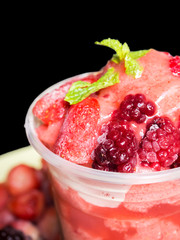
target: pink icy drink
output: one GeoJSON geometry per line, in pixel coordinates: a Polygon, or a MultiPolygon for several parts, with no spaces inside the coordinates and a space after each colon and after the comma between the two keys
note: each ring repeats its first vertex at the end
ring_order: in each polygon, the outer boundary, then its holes
{"type": "MultiPolygon", "coordinates": [[[[162,240],[180,239],[180,126],[180,56],[173,57],[168,53],[156,51],[152,49],[137,57],[126,48],[126,52],[119,56],[119,62],[112,59],[99,72],[84,74],[68,79],[51,87],[43,93],[34,101],[29,110],[26,119],[26,130],[29,141],[46,161],[48,166],[56,204],[65,240],[109,240],[113,239],[130,240],[162,240]],[[69,92],[72,92],[80,80],[81,87],[91,89],[98,86],[112,69],[119,81],[107,87],[99,87],[97,91],[92,92],[78,102],[71,103],[66,100],[69,92]]],[[[72,99],[76,101],[74,94],[72,99]]]]}

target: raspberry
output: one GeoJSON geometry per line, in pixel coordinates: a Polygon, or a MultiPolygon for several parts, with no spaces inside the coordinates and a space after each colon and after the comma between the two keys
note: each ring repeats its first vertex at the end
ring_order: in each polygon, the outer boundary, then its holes
{"type": "Polygon", "coordinates": [[[140,123],[144,122],[146,118],[155,114],[156,108],[155,104],[151,101],[147,101],[145,96],[142,94],[135,94],[137,95],[128,94],[121,103],[119,109],[113,112],[111,121],[106,128],[106,132],[103,131],[104,136],[100,139],[105,139],[97,146],[92,155],[93,162],[92,167],[99,170],[121,172],[134,172],[137,164],[137,155],[139,155],[140,163],[143,166],[152,168],[157,171],[176,167],[180,165],[179,155],[180,149],[180,122],[177,129],[168,117],[155,117],[146,124],[146,134],[138,145],[134,132],[132,131],[128,122],[133,121],[140,123]]]}
{"type": "Polygon", "coordinates": [[[107,171],[130,172],[134,172],[134,171],[136,164],[137,141],[133,131],[131,131],[127,121],[123,120],[119,120],[114,118],[113,119],[108,126],[108,132],[106,138],[104,142],[100,143],[94,151],[94,161],[92,166],[93,168],[102,170],[107,171]]]}
{"type": "Polygon", "coordinates": [[[3,240],[11,240],[9,239],[14,240],[30,240],[33,238],[25,236],[21,231],[17,230],[10,226],[6,226],[6,227],[0,230],[0,239],[3,240]]]}
{"type": "Polygon", "coordinates": [[[134,121],[138,123],[141,123],[145,121],[147,116],[152,116],[155,112],[156,107],[154,103],[146,100],[146,97],[142,94],[135,94],[137,95],[128,94],[121,103],[119,108],[113,113],[111,121],[108,126],[108,130],[105,142],[100,143],[94,151],[94,156],[93,160],[94,160],[92,167],[96,169],[107,171],[130,172],[134,172],[137,162],[136,155],[138,147],[137,140],[134,133],[130,128],[128,121],[134,121]]]}
{"type": "MultiPolygon", "coordinates": [[[[60,121],[65,115],[69,107],[69,105],[64,99],[68,91],[75,79],[73,80],[68,82],[56,89],[48,93],[47,93],[41,98],[37,101],[33,109],[33,114],[45,124],[47,125],[51,125],[53,123],[60,121]]],[[[94,82],[98,80],[99,75],[97,75],[91,74],[86,77],[80,80],[83,81],[94,82]]]]}
{"type": "Polygon", "coordinates": [[[122,119],[129,121],[134,121],[138,123],[141,123],[145,121],[147,116],[151,116],[154,115],[155,111],[156,108],[154,103],[151,101],[147,101],[145,96],[142,94],[135,94],[137,95],[128,94],[121,103],[120,106],[119,110],[116,113],[116,115],[122,119]]]}
{"type": "Polygon", "coordinates": [[[140,145],[140,147],[138,151],[140,160],[142,165],[146,165],[151,167],[155,169],[156,170],[161,170],[161,167],[166,168],[170,168],[173,166],[178,165],[178,154],[180,147],[180,134],[179,130],[175,128],[175,127],[169,118],[165,117],[155,117],[151,122],[147,124],[147,128],[146,133],[140,145]]]}
{"type": "Polygon", "coordinates": [[[180,56],[174,56],[176,57],[172,57],[169,62],[169,64],[172,74],[179,77],[180,75],[180,56]]]}

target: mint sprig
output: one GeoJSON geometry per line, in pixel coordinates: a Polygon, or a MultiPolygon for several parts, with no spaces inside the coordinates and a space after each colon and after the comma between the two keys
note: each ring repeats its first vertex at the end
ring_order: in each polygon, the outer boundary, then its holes
{"type": "Polygon", "coordinates": [[[128,54],[132,57],[130,58],[137,59],[145,55],[150,51],[148,50],[141,50],[137,51],[132,51],[128,54]]]}
{"type": "Polygon", "coordinates": [[[143,69],[136,60],[132,58],[128,53],[125,57],[125,65],[126,73],[127,75],[131,75],[135,78],[137,78],[141,77],[143,70],[143,69]]]}
{"type": "Polygon", "coordinates": [[[119,59],[119,61],[121,61],[125,58],[126,54],[127,54],[131,51],[130,50],[126,42],[125,44],[124,42],[123,46],[118,40],[114,39],[113,39],[107,38],[109,39],[105,39],[100,42],[96,41],[95,44],[105,46],[110,48],[116,51],[117,55],[116,57],[120,58],[119,59]]]}
{"type": "MultiPolygon", "coordinates": [[[[97,92],[101,89],[111,86],[119,82],[119,73],[115,72],[114,68],[109,68],[105,74],[99,79],[95,82],[93,83],[82,81],[78,81],[73,83],[68,92],[64,100],[68,102],[72,105],[82,101],[93,93],[97,92]]],[[[142,66],[136,61],[139,58],[145,55],[149,50],[131,51],[127,43],[121,44],[118,40],[109,38],[104,40],[100,42],[95,42],[96,44],[105,46],[109,47],[117,53],[113,55],[112,60],[116,63],[120,63],[118,62],[124,61],[125,64],[126,74],[133,76],[134,78],[138,78],[141,77],[143,70],[142,66]]]]}
{"type": "Polygon", "coordinates": [[[70,105],[76,104],[76,103],[80,102],[92,94],[100,90],[101,89],[111,86],[119,82],[119,74],[113,70],[115,69],[113,68],[109,68],[107,72],[99,79],[96,82],[92,83],[81,81],[74,82],[70,88],[64,100],[70,103],[70,105]]]}
{"type": "Polygon", "coordinates": [[[140,57],[144,56],[149,50],[143,50],[132,52],[131,52],[129,47],[128,47],[127,43],[121,44],[118,40],[109,38],[107,39],[105,39],[100,42],[95,42],[96,44],[109,47],[115,51],[117,53],[113,55],[112,61],[115,61],[113,62],[118,63],[124,60],[125,64],[126,74],[133,76],[134,78],[138,78],[141,77],[143,70],[143,69],[140,65],[136,60],[137,59],[140,57]]]}

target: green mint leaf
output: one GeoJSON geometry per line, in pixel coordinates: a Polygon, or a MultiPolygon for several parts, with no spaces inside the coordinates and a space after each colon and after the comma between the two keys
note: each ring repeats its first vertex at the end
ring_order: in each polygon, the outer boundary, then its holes
{"type": "Polygon", "coordinates": [[[137,51],[132,51],[126,55],[125,60],[126,75],[127,74],[133,76],[134,78],[138,78],[141,77],[143,70],[143,69],[136,60],[137,59],[143,56],[150,51],[148,50],[141,50],[137,51]]]}
{"type": "Polygon", "coordinates": [[[116,54],[114,54],[111,60],[116,63],[118,64],[120,61],[124,60],[125,64],[126,72],[126,74],[133,76],[134,78],[138,78],[141,77],[143,70],[143,69],[136,60],[141,57],[145,55],[149,50],[131,51],[130,53],[130,50],[127,44],[127,43],[122,44],[117,40],[108,38],[108,39],[103,40],[100,42],[94,42],[97,44],[109,47],[115,50],[116,54]]]}
{"type": "Polygon", "coordinates": [[[71,91],[75,90],[74,89],[86,87],[90,86],[92,84],[90,82],[80,81],[76,81],[78,82],[74,82],[71,86],[71,91]]]}
{"type": "Polygon", "coordinates": [[[119,56],[116,54],[115,53],[111,59],[111,61],[115,62],[117,65],[120,61],[119,56]]]}
{"type": "Polygon", "coordinates": [[[64,100],[70,103],[70,105],[76,104],[76,103],[80,102],[92,94],[100,90],[101,89],[111,86],[119,82],[119,74],[113,70],[115,69],[113,68],[109,68],[108,70],[100,79],[93,83],[91,83],[80,81],[74,82],[66,95],[66,96],[64,100]]]}
{"type": "Polygon", "coordinates": [[[132,51],[128,54],[134,59],[137,59],[145,55],[150,51],[148,50],[141,50],[137,51],[132,51]]]}
{"type": "Polygon", "coordinates": [[[124,43],[122,46],[122,59],[124,59],[126,55],[130,53],[130,50],[127,44],[128,43],[124,43]]]}
{"type": "Polygon", "coordinates": [[[127,54],[125,58],[125,67],[126,71],[125,69],[127,75],[130,75],[134,77],[134,78],[138,78],[141,77],[143,70],[143,69],[136,60],[131,57],[130,54],[127,54]]]}
{"type": "Polygon", "coordinates": [[[116,57],[116,61],[118,56],[119,59],[119,62],[124,59],[125,55],[126,57],[126,54],[130,52],[130,50],[126,42],[125,44],[124,42],[123,46],[118,40],[109,38],[107,39],[105,39],[100,42],[95,42],[96,44],[104,46],[109,47],[115,51],[117,55],[116,57]]]}

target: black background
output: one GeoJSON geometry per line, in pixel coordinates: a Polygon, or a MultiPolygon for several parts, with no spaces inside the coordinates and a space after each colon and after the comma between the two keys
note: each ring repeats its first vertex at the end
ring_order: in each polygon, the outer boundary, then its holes
{"type": "Polygon", "coordinates": [[[81,73],[99,70],[107,61],[112,56],[113,51],[107,48],[98,46],[93,43],[97,40],[100,41],[105,38],[109,37],[119,39],[122,43],[126,41],[132,50],[136,50],[153,48],[163,51],[169,52],[173,55],[180,55],[179,18],[177,13],[175,13],[177,6],[173,6],[173,9],[165,9],[161,6],[159,9],[140,6],[135,7],[130,5],[125,7],[121,5],[117,6],[112,1],[112,5],[107,5],[105,11],[102,5],[98,10],[96,5],[74,5],[73,7],[71,3],[61,6],[51,6],[47,5],[35,6],[5,6],[4,11],[3,26],[1,30],[1,39],[3,43],[1,47],[3,54],[1,55],[2,59],[0,105],[0,118],[1,130],[0,137],[1,141],[0,146],[0,154],[28,145],[24,128],[24,119],[29,106],[35,97],[45,89],[56,82],[81,73]]]}

